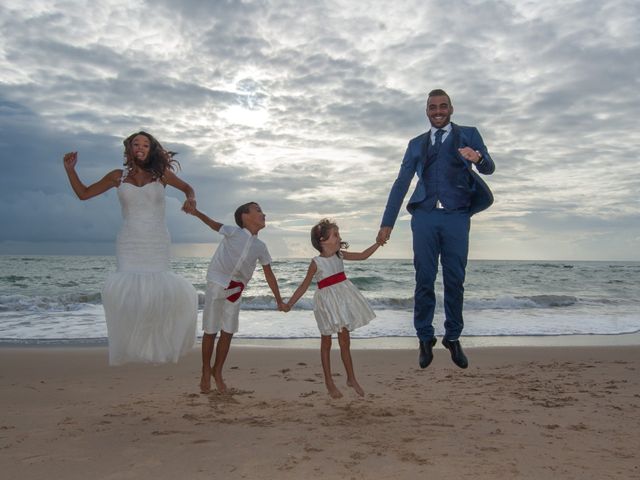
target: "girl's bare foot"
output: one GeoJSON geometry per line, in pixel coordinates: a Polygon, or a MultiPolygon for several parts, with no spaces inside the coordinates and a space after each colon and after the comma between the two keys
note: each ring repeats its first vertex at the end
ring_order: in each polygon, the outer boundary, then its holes
{"type": "Polygon", "coordinates": [[[330,385],[327,385],[327,389],[330,396],[335,399],[341,398],[344,395],[337,388],[334,383],[330,385]]]}
{"type": "Polygon", "coordinates": [[[222,377],[221,373],[216,375],[216,373],[212,371],[210,376],[213,376],[216,386],[217,389],[219,393],[223,394],[227,393],[227,387],[222,377]]]}
{"type": "Polygon", "coordinates": [[[347,385],[355,390],[358,395],[362,397],[366,396],[365,395],[365,392],[355,379],[353,380],[347,380],[347,385]]]}
{"type": "Polygon", "coordinates": [[[211,388],[211,383],[210,379],[211,375],[210,371],[205,371],[203,368],[202,378],[201,376],[200,385],[200,389],[201,393],[205,394],[210,392],[211,388]]]}

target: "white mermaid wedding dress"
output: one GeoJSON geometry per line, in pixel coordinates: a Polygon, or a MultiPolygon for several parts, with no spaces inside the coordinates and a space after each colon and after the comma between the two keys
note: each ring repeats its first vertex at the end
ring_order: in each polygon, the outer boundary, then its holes
{"type": "Polygon", "coordinates": [[[123,224],[117,238],[117,271],[108,276],[102,292],[102,298],[107,324],[109,342],[109,364],[116,365],[131,362],[147,362],[156,363],[175,362],[194,346],[198,303],[197,294],[193,286],[183,278],[170,271],[170,239],[165,220],[165,188],[161,182],[155,181],[140,187],[123,181],[118,188],[118,197],[122,207],[123,224]]]}

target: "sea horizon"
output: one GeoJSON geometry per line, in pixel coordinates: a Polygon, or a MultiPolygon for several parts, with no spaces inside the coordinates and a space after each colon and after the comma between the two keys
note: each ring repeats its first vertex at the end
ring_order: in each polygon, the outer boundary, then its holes
{"type": "MultiPolygon", "coordinates": [[[[479,258],[469,257],[468,261],[510,262],[587,262],[610,263],[635,263],[640,264],[640,259],[631,259],[573,258],[496,258],[479,258]]],[[[71,252],[67,253],[27,252],[0,252],[0,257],[113,257],[115,260],[115,248],[112,253],[89,253],[81,252],[75,253],[71,252]]],[[[371,259],[378,261],[392,261],[396,260],[409,261],[413,261],[413,256],[396,256],[386,257],[381,254],[376,254],[376,257],[371,259]]],[[[190,255],[184,254],[177,255],[172,251],[171,259],[172,261],[195,258],[202,259],[206,258],[210,260],[211,256],[194,254],[190,255]]],[[[296,260],[297,261],[310,261],[312,257],[298,256],[271,256],[274,261],[296,260]]],[[[218,244],[212,243],[213,249],[211,253],[213,253],[218,244]]],[[[179,244],[182,245],[191,245],[189,244],[179,244]]],[[[175,244],[170,247],[174,248],[175,244]]]]}

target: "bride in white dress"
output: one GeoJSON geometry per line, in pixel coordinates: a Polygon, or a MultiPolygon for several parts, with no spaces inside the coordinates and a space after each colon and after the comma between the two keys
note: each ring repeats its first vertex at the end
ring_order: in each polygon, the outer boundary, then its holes
{"type": "Polygon", "coordinates": [[[170,239],[165,220],[165,186],[170,185],[184,192],[186,198],[182,209],[189,213],[196,208],[195,194],[191,186],[177,177],[173,172],[175,162],[172,158],[173,153],[166,151],[154,137],[145,132],[138,132],[125,139],[125,168],[111,171],[100,180],[88,186],[83,185],[76,172],[77,152],[64,154],[64,166],[73,190],[81,200],[92,198],[116,187],[122,210],[123,224],[117,238],[117,271],[108,276],[102,294],[109,339],[109,364],[116,365],[131,362],[174,362],[194,346],[197,314],[197,294],[193,286],[181,277],[170,271],[169,262],[170,239]]]}

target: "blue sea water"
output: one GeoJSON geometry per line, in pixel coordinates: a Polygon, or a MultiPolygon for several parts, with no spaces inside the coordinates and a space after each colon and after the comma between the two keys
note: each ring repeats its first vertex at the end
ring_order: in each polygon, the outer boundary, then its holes
{"type": "MultiPolygon", "coordinates": [[[[512,261],[469,261],[465,288],[465,336],[541,336],[550,335],[619,334],[640,332],[640,262],[568,262],[512,261]]],[[[0,256],[0,343],[106,343],[106,328],[100,293],[105,278],[115,267],[115,258],[92,256],[0,256]]],[[[411,260],[376,260],[345,262],[346,274],[369,301],[378,316],[370,324],[354,332],[353,338],[414,337],[412,318],[414,272],[411,260]]],[[[313,287],[290,314],[275,313],[275,303],[259,267],[243,298],[239,338],[315,338],[318,334],[311,312],[313,287]]],[[[310,260],[277,260],[272,265],[285,298],[291,295],[305,274],[310,260]]],[[[200,311],[204,300],[205,276],[209,258],[178,258],[171,263],[174,271],[193,283],[200,295],[200,311]]],[[[442,286],[437,282],[436,334],[441,334],[443,321],[442,286]]]]}

